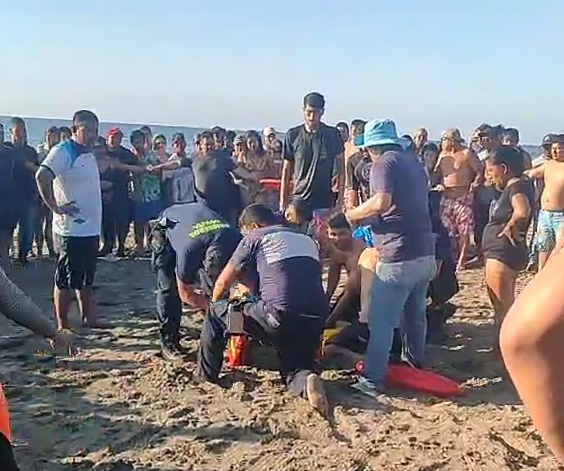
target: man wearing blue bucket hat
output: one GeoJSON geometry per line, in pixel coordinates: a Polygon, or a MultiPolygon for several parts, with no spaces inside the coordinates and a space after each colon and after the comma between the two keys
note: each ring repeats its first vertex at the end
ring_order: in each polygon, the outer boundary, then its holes
{"type": "Polygon", "coordinates": [[[370,120],[365,127],[364,133],[356,138],[354,144],[361,149],[365,149],[373,162],[370,177],[370,198],[360,205],[347,211],[345,216],[352,224],[369,224],[378,253],[378,261],[371,289],[368,321],[370,337],[365,356],[364,369],[356,388],[372,396],[382,390],[395,328],[401,326],[405,341],[405,348],[418,365],[423,364],[425,354],[426,320],[426,300],[428,285],[436,273],[435,253],[435,241],[428,208],[428,188],[425,170],[414,155],[407,150],[411,142],[398,136],[395,123],[389,119],[370,120]]]}

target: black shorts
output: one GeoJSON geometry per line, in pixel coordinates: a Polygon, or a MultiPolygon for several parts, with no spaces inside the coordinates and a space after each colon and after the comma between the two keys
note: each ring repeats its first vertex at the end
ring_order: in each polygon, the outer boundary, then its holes
{"type": "Polygon", "coordinates": [[[99,247],[99,236],[82,237],[64,236],[57,236],[57,241],[58,259],[55,274],[55,285],[60,289],[65,289],[80,290],[93,284],[96,270],[97,259],[99,247]]]}
{"type": "Polygon", "coordinates": [[[370,336],[368,325],[365,323],[360,323],[358,322],[353,324],[346,326],[335,335],[327,340],[327,345],[334,345],[345,349],[360,355],[365,353],[370,336]]]}

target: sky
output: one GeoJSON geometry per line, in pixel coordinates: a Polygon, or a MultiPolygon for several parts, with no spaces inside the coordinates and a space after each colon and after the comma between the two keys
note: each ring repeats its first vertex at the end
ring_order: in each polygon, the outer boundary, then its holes
{"type": "Polygon", "coordinates": [[[3,61],[0,71],[0,115],[70,118],[75,110],[88,107],[96,112],[102,121],[171,124],[200,127],[219,125],[235,129],[260,128],[271,124],[281,131],[301,121],[302,98],[309,91],[319,91],[326,96],[326,123],[361,118],[389,117],[396,121],[401,132],[411,132],[424,125],[435,138],[443,129],[455,126],[466,132],[483,122],[519,127],[524,142],[537,143],[546,132],[564,132],[564,64],[558,44],[564,44],[564,2],[560,0],[515,1],[507,0],[356,0],[349,3],[339,0],[205,0],[98,0],[90,1],[0,0],[3,61]]]}

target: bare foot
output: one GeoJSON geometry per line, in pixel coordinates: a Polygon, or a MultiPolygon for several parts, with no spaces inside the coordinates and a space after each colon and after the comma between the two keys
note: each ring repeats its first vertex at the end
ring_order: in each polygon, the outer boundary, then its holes
{"type": "Polygon", "coordinates": [[[308,400],[312,407],[320,413],[324,417],[328,417],[329,413],[329,406],[327,397],[322,380],[317,374],[312,373],[307,376],[306,381],[306,395],[308,400]]]}

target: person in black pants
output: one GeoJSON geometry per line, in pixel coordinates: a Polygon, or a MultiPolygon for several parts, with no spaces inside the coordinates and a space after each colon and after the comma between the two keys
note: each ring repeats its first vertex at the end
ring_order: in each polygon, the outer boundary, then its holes
{"type": "Polygon", "coordinates": [[[151,242],[153,267],[157,276],[157,316],[160,326],[160,338],[163,358],[169,361],[177,361],[182,359],[179,334],[183,303],[204,311],[208,309],[208,302],[215,281],[228,261],[241,239],[240,233],[220,216],[209,208],[204,201],[190,203],[176,204],[166,209],[154,225],[151,236],[151,242]],[[201,293],[195,291],[199,288],[201,293]]]}
{"type": "Polygon", "coordinates": [[[215,284],[212,296],[212,303],[204,320],[198,356],[198,373],[204,380],[214,383],[218,382],[228,335],[244,335],[257,339],[274,347],[279,357],[281,376],[293,394],[306,396],[311,405],[323,415],[327,414],[327,400],[322,381],[316,372],[320,341],[329,310],[329,304],[322,285],[319,251],[315,242],[307,235],[281,224],[280,218],[264,205],[252,204],[243,211],[239,223],[242,230],[248,233],[240,243],[215,284]],[[247,271],[257,274],[259,279],[258,300],[248,299],[234,303],[226,302],[225,298],[231,287],[247,271]]]}

